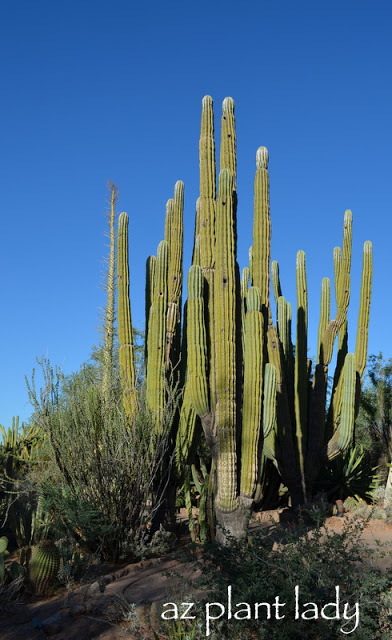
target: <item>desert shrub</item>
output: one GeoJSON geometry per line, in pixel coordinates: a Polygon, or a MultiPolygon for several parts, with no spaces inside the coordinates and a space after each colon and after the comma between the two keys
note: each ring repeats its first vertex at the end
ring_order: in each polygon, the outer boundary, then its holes
{"type": "Polygon", "coordinates": [[[132,422],[128,419],[115,392],[111,395],[109,403],[103,391],[95,367],[83,367],[79,373],[67,378],[59,370],[53,371],[48,361],[43,361],[44,388],[37,394],[33,379],[29,386],[30,399],[34,407],[34,419],[48,435],[52,454],[59,478],[58,486],[52,486],[50,477],[41,483],[41,491],[47,508],[52,514],[52,523],[59,537],[70,533],[90,546],[91,551],[98,547],[105,558],[117,559],[122,555],[131,556],[142,540],[149,535],[147,525],[161,505],[170,476],[170,431],[177,400],[175,392],[169,396],[162,424],[158,428],[145,403],[143,389],[139,389],[138,410],[132,422]]]}
{"type": "MultiPolygon", "coordinates": [[[[203,561],[200,565],[204,575],[200,586],[207,592],[206,602],[224,604],[225,611],[221,618],[211,623],[210,637],[216,640],[297,640],[304,638],[311,640],[333,640],[344,637],[343,632],[350,633],[355,625],[355,619],[347,620],[342,618],[343,604],[347,602],[352,608],[357,602],[359,606],[359,623],[352,636],[357,640],[389,639],[392,631],[392,614],[390,592],[392,581],[392,570],[383,573],[374,563],[374,556],[383,549],[375,551],[367,547],[361,540],[362,523],[347,521],[341,534],[323,528],[320,522],[310,530],[303,522],[284,527],[280,525],[252,533],[251,544],[233,540],[230,546],[209,545],[205,548],[203,561]],[[340,597],[340,620],[326,620],[321,617],[321,607],[335,600],[337,585],[340,597]],[[276,619],[275,609],[271,606],[271,619],[266,619],[266,607],[261,607],[258,621],[254,619],[254,603],[259,602],[274,604],[278,595],[280,604],[285,603],[279,610],[280,619],[276,619]],[[244,608],[244,602],[251,605],[251,619],[234,620],[234,613],[244,608]],[[310,607],[304,603],[316,603],[318,607],[318,617],[312,612],[308,616],[314,615],[314,619],[302,619],[301,614],[310,607]],[[300,617],[295,619],[295,586],[299,586],[300,617]],[[232,591],[232,619],[227,619],[229,585],[232,591]],[[237,603],[243,603],[237,609],[237,603]]],[[[205,620],[205,602],[198,608],[197,617],[198,622],[205,620]]],[[[215,607],[212,615],[217,615],[222,611],[215,607]]],[[[331,608],[325,612],[332,617],[333,612],[331,608]]],[[[356,611],[352,610],[346,615],[353,615],[356,611]]]]}

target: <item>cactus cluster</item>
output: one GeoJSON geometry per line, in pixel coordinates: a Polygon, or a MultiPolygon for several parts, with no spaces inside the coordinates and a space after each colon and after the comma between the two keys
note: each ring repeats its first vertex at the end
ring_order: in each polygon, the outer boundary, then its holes
{"type": "MultiPolygon", "coordinates": [[[[264,146],[257,149],[254,188],[253,244],[249,252],[249,265],[243,269],[241,280],[236,257],[237,221],[236,165],[236,134],[233,99],[225,98],[222,109],[219,177],[217,188],[216,173],[213,102],[209,95],[202,102],[200,145],[200,196],[197,202],[193,255],[188,277],[188,297],[181,329],[183,210],[184,187],[180,181],[176,184],[174,198],[167,203],[164,241],[159,244],[157,256],[148,258],[146,285],[146,374],[147,400],[159,426],[164,411],[169,377],[181,361],[182,405],[175,428],[177,432],[177,475],[184,477],[184,466],[193,464],[202,431],[210,452],[211,461],[198,460],[198,476],[192,466],[195,482],[199,483],[205,510],[213,492],[217,523],[235,538],[244,535],[253,500],[262,498],[268,479],[268,459],[272,461],[290,492],[294,505],[308,500],[321,465],[347,450],[352,443],[361,380],[366,362],[372,267],[372,250],[370,242],[365,243],[360,307],[355,354],[348,353],[347,312],[350,295],[352,216],[350,210],[345,213],[342,249],[336,247],[334,255],[336,314],[331,318],[330,281],[323,279],[318,339],[317,361],[313,367],[308,358],[308,301],[305,254],[299,250],[296,263],[297,299],[295,318],[295,344],[292,343],[292,308],[282,294],[278,262],[271,262],[270,251],[271,229],[269,192],[268,151],[264,146]],[[327,409],[327,380],[336,340],[337,358],[330,401],[327,409]],[[276,301],[277,318],[274,324],[270,300],[270,281],[276,301]]],[[[132,414],[134,379],[128,282],[126,214],[121,214],[119,226],[119,291],[120,363],[124,392],[124,404],[132,414]]],[[[226,534],[218,533],[222,541],[226,534]]]]}

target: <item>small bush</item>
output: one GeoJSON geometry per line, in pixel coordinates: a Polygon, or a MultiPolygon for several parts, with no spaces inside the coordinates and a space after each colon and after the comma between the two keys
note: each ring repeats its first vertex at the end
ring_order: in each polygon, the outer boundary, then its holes
{"type": "MultiPolygon", "coordinates": [[[[232,588],[232,612],[245,609],[244,603],[250,604],[253,612],[255,603],[260,602],[274,604],[279,596],[279,604],[286,603],[277,613],[285,618],[277,619],[276,610],[271,605],[271,619],[266,619],[266,607],[260,607],[260,619],[255,620],[253,613],[250,619],[237,620],[233,617],[228,621],[226,612],[216,623],[211,622],[211,638],[223,640],[336,640],[344,637],[342,630],[349,633],[354,627],[356,621],[343,619],[343,604],[348,603],[352,608],[357,602],[359,607],[359,623],[352,636],[356,640],[389,640],[392,632],[392,617],[390,591],[392,580],[392,570],[384,573],[374,565],[375,553],[361,541],[362,523],[346,521],[342,534],[323,529],[321,522],[309,530],[302,521],[297,525],[292,524],[287,527],[280,525],[252,534],[251,545],[233,540],[230,546],[221,547],[215,544],[206,547],[201,568],[204,575],[202,585],[208,595],[205,601],[221,603],[228,608],[228,586],[232,588]],[[326,620],[321,617],[321,607],[327,603],[335,601],[336,587],[340,587],[340,620],[326,620]],[[319,615],[313,619],[302,619],[301,614],[309,607],[304,603],[317,603],[319,615]],[[295,586],[299,586],[300,617],[295,619],[295,586]],[[242,603],[237,610],[236,603],[242,603]]],[[[205,617],[205,610],[200,606],[198,618],[205,617]]],[[[332,615],[330,608],[326,613],[332,615]]]]}

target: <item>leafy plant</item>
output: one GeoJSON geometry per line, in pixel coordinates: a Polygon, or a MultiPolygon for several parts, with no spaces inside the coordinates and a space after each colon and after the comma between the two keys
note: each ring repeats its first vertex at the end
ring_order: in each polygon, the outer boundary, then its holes
{"type": "Polygon", "coordinates": [[[99,547],[104,556],[116,559],[122,554],[131,556],[139,541],[149,535],[146,525],[152,520],[161,503],[170,472],[170,459],[166,458],[169,447],[172,416],[176,409],[177,396],[171,395],[166,405],[159,433],[145,403],[143,391],[138,392],[138,411],[130,421],[115,395],[107,402],[107,389],[98,384],[94,367],[84,367],[76,374],[67,378],[58,370],[54,371],[47,360],[42,360],[45,385],[38,396],[33,379],[29,386],[30,399],[35,409],[34,419],[49,436],[52,458],[57,468],[59,484],[53,487],[50,482],[42,484],[41,491],[45,501],[45,508],[52,513],[54,526],[60,527],[60,536],[72,533],[76,539],[85,541],[93,552],[99,547]]]}
{"type": "Polygon", "coordinates": [[[319,491],[325,491],[331,500],[344,500],[349,497],[355,497],[357,500],[362,499],[371,499],[372,493],[378,485],[381,477],[376,473],[377,467],[372,467],[362,445],[357,445],[330,462],[322,468],[317,482],[315,488],[319,491]]]}
{"type": "MultiPolygon", "coordinates": [[[[392,621],[389,592],[392,582],[392,572],[390,568],[384,574],[373,561],[387,552],[380,546],[376,550],[368,548],[361,539],[364,523],[346,521],[342,534],[323,528],[321,518],[312,529],[305,526],[304,519],[300,517],[299,524],[279,525],[252,533],[250,544],[233,540],[230,546],[211,545],[205,548],[203,561],[200,565],[204,575],[200,587],[207,591],[206,602],[222,603],[228,607],[228,587],[231,587],[233,613],[248,602],[253,609],[255,603],[260,602],[274,604],[279,595],[279,604],[286,603],[280,610],[281,619],[276,619],[273,606],[270,620],[266,618],[266,608],[261,607],[259,618],[236,620],[233,614],[230,621],[225,614],[215,623],[211,622],[211,638],[243,640],[301,640],[337,640],[342,638],[341,627],[347,633],[354,628],[354,618],[349,621],[341,617],[335,620],[322,618],[320,614],[321,606],[335,600],[336,590],[338,585],[341,605],[347,602],[351,607],[359,603],[359,620],[353,636],[357,640],[389,639],[392,631],[392,621]],[[306,603],[318,603],[318,616],[313,619],[295,618],[295,587],[299,588],[300,607],[306,603]]],[[[204,607],[199,607],[199,616],[203,616],[204,607]]],[[[390,544],[387,555],[391,555],[390,544]]]]}

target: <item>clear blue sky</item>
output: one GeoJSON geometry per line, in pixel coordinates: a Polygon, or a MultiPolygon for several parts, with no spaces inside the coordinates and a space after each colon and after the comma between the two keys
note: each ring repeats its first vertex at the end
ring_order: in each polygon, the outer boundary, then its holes
{"type": "Polygon", "coordinates": [[[265,144],[270,152],[272,258],[279,260],[284,295],[295,304],[295,255],[298,248],[306,251],[313,351],[316,338],[321,277],[332,274],[332,249],[341,242],[344,209],[352,208],[354,217],[350,350],[354,349],[363,242],[369,238],[374,243],[374,276],[369,352],[392,356],[391,323],[392,115],[392,6],[390,2],[287,0],[168,2],[124,0],[2,0],[0,6],[1,88],[1,191],[0,424],[10,425],[12,415],[30,416],[23,375],[31,373],[37,355],[46,354],[69,373],[89,357],[91,346],[98,341],[99,309],[106,302],[100,284],[104,249],[106,179],[120,186],[120,209],[130,214],[132,314],[136,327],[144,325],[144,277],[146,257],[154,252],[163,234],[165,204],[177,179],[185,181],[185,269],[189,267],[198,183],[198,144],[201,98],[208,93],[214,98],[218,126],[222,98],[232,96],[237,104],[239,264],[246,267],[248,247],[251,243],[254,160],[257,147],[265,144]]]}

